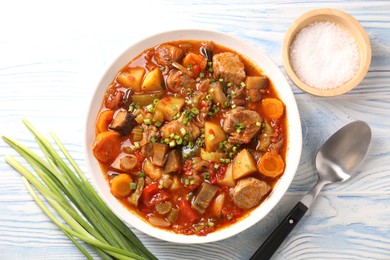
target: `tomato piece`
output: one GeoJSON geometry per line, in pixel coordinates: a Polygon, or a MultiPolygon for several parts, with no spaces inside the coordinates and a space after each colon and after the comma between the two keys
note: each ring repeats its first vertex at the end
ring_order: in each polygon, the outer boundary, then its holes
{"type": "Polygon", "coordinates": [[[198,221],[199,219],[198,215],[187,200],[182,198],[178,201],[179,215],[176,223],[182,226],[192,224],[198,221]]]}
{"type": "Polygon", "coordinates": [[[169,199],[169,193],[163,190],[158,188],[158,183],[154,182],[146,186],[143,190],[141,197],[142,202],[148,207],[152,207],[161,202],[165,201],[169,199]]]}

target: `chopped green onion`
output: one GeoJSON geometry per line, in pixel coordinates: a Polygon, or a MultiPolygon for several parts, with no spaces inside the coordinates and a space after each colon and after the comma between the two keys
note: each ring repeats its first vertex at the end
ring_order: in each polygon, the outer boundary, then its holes
{"type": "Polygon", "coordinates": [[[241,82],[240,84],[243,88],[244,87],[246,86],[245,82],[241,82]]]}
{"type": "Polygon", "coordinates": [[[210,81],[210,83],[214,83],[216,80],[213,78],[211,78],[210,81]]]}
{"type": "Polygon", "coordinates": [[[237,123],[236,125],[236,129],[239,130],[246,128],[245,127],[244,123],[237,123]]]}
{"type": "Polygon", "coordinates": [[[163,189],[163,185],[161,184],[159,184],[158,187],[158,189],[163,189]]]}
{"type": "Polygon", "coordinates": [[[232,107],[230,108],[234,108],[233,109],[237,107],[236,104],[234,104],[230,106],[232,107]]]}
{"type": "Polygon", "coordinates": [[[214,88],[210,88],[209,92],[212,93],[216,90],[214,88]]]}
{"type": "Polygon", "coordinates": [[[136,183],[132,182],[130,184],[130,188],[131,190],[135,190],[137,186],[136,183]]]}
{"type": "Polygon", "coordinates": [[[233,84],[234,83],[230,82],[227,84],[227,87],[231,87],[233,84]]]}
{"type": "Polygon", "coordinates": [[[140,149],[140,145],[139,142],[134,142],[134,145],[136,149],[140,149]]]}
{"type": "Polygon", "coordinates": [[[183,136],[186,134],[186,131],[184,127],[183,127],[179,129],[181,130],[180,131],[183,136]]]}
{"type": "Polygon", "coordinates": [[[210,134],[208,138],[210,142],[211,141],[215,139],[215,138],[214,134],[210,134]]]}
{"type": "Polygon", "coordinates": [[[185,185],[189,185],[190,182],[189,179],[185,179],[184,182],[185,185]]]}
{"type": "Polygon", "coordinates": [[[154,108],[152,104],[150,104],[146,106],[146,108],[149,112],[153,113],[154,112],[154,108]]]}
{"type": "Polygon", "coordinates": [[[214,167],[216,169],[218,169],[220,167],[219,164],[215,164],[214,167]]]}
{"type": "Polygon", "coordinates": [[[152,124],[151,119],[147,118],[145,119],[144,120],[144,124],[149,125],[151,125],[152,124]]]}
{"type": "Polygon", "coordinates": [[[192,109],[191,107],[191,112],[196,115],[200,114],[199,113],[199,110],[197,108],[193,107],[192,109]]]}
{"type": "Polygon", "coordinates": [[[220,77],[219,82],[223,82],[224,81],[222,77],[221,79],[220,77]]]}
{"type": "Polygon", "coordinates": [[[256,126],[260,127],[261,126],[261,122],[256,122],[256,126]]]}
{"type": "Polygon", "coordinates": [[[159,127],[163,124],[159,121],[157,121],[153,124],[157,127],[159,127]]]}
{"type": "Polygon", "coordinates": [[[210,227],[214,227],[215,223],[214,225],[214,222],[210,222],[212,221],[208,222],[208,226],[210,227]]]}
{"type": "Polygon", "coordinates": [[[169,146],[172,148],[176,146],[176,143],[173,139],[170,143],[169,141],[169,146]]]}
{"type": "Polygon", "coordinates": [[[159,102],[159,98],[158,100],[157,98],[153,100],[153,103],[156,104],[159,102]]]}
{"type": "Polygon", "coordinates": [[[145,176],[145,173],[143,172],[139,172],[138,176],[142,178],[143,177],[145,176]]]}
{"type": "Polygon", "coordinates": [[[200,78],[204,78],[205,76],[205,75],[202,71],[199,75],[200,78]]]}

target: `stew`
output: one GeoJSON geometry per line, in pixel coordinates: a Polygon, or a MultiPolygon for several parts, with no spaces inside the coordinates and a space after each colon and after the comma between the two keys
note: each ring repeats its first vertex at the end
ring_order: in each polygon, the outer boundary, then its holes
{"type": "Polygon", "coordinates": [[[183,234],[201,236],[235,223],[246,216],[267,197],[284,171],[286,143],[286,115],[284,103],[278,98],[271,81],[261,70],[239,53],[213,42],[189,40],[164,43],[144,51],[121,69],[108,87],[96,123],[96,137],[92,149],[106,177],[112,192],[125,206],[155,226],[183,234]]]}

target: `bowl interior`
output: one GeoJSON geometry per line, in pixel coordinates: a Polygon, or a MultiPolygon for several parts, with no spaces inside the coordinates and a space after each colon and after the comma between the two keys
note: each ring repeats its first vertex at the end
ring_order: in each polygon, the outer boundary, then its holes
{"type": "Polygon", "coordinates": [[[324,8],[320,9],[316,9],[304,14],[295,21],[293,23],[288,30],[283,43],[282,54],[283,63],[286,71],[291,80],[301,89],[311,94],[319,96],[333,96],[342,94],[351,90],[359,84],[366,74],[371,62],[371,47],[369,39],[364,29],[356,19],[346,13],[336,9],[324,8]],[[344,84],[338,87],[330,89],[319,89],[308,85],[299,79],[292,68],[290,61],[290,47],[297,33],[303,28],[315,22],[326,22],[326,21],[338,24],[340,27],[349,32],[356,41],[360,57],[359,68],[354,77],[344,84]]]}
{"type": "Polygon", "coordinates": [[[220,32],[201,30],[177,30],[158,34],[142,40],[130,47],[112,63],[100,80],[91,101],[87,117],[85,135],[85,151],[87,158],[89,170],[96,188],[103,199],[118,217],[119,217],[126,223],[151,236],[167,241],[179,243],[203,243],[221,240],[234,235],[248,228],[256,223],[260,220],[277,204],[288,188],[294,176],[300,160],[302,143],[301,124],[296,102],[290,87],[285,77],[276,65],[265,55],[260,51],[252,46],[234,37],[220,32]],[[247,217],[241,221],[226,228],[207,235],[203,237],[181,235],[154,227],[125,208],[111,193],[97,161],[94,157],[91,149],[95,136],[95,127],[96,117],[102,101],[105,92],[109,84],[119,70],[132,59],[146,49],[161,43],[176,40],[192,40],[210,40],[236,51],[247,57],[254,63],[262,69],[264,73],[270,77],[274,84],[276,90],[286,106],[288,122],[288,138],[286,162],[286,168],[284,174],[275,186],[273,191],[267,199],[247,217]]]}

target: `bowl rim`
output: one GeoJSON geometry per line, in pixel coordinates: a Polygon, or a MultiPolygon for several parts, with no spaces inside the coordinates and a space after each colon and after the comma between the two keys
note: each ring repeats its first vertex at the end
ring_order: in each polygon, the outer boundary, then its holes
{"type": "Polygon", "coordinates": [[[327,97],[339,95],[346,93],[356,87],[363,79],[367,73],[370,66],[372,53],[371,48],[371,44],[368,36],[362,25],[354,17],[343,11],[332,8],[319,8],[307,12],[298,17],[290,26],[287,31],[284,38],[282,48],[282,60],[286,73],[296,86],[300,88],[300,89],[313,95],[327,97]],[[355,76],[345,83],[337,87],[328,89],[323,89],[312,87],[301,80],[296,74],[291,65],[290,58],[290,47],[297,33],[304,27],[316,21],[328,21],[329,17],[335,17],[332,21],[339,24],[339,20],[343,20],[348,25],[348,29],[343,26],[345,30],[350,31],[352,27],[354,30],[359,32],[358,38],[351,33],[352,37],[357,41],[362,42],[361,47],[359,50],[360,59],[359,68],[356,73],[355,76]]]}
{"type": "Polygon", "coordinates": [[[85,123],[84,136],[84,151],[87,161],[87,170],[99,195],[111,210],[126,224],[153,237],[170,242],[185,244],[196,244],[213,242],[229,238],[247,229],[260,221],[274,208],[286,192],[294,177],[300,161],[302,149],[302,133],[300,117],[297,104],[294,95],[286,78],[277,65],[259,49],[236,37],[219,31],[199,29],[179,29],[175,30],[169,30],[146,37],[131,45],[109,64],[97,84],[90,100],[85,123]],[[162,43],[177,40],[211,40],[221,45],[236,51],[250,60],[262,69],[264,74],[272,73],[271,79],[279,96],[286,106],[287,118],[287,127],[288,141],[286,155],[286,171],[276,184],[272,192],[261,205],[256,208],[247,216],[239,222],[205,236],[183,235],[155,227],[138,217],[126,208],[111,194],[105,178],[96,160],[93,156],[91,148],[95,137],[95,125],[96,117],[108,85],[112,80],[118,71],[137,55],[146,49],[162,43]],[[262,59],[260,64],[267,64],[270,66],[265,68],[253,59],[249,59],[248,52],[262,59]]]}

